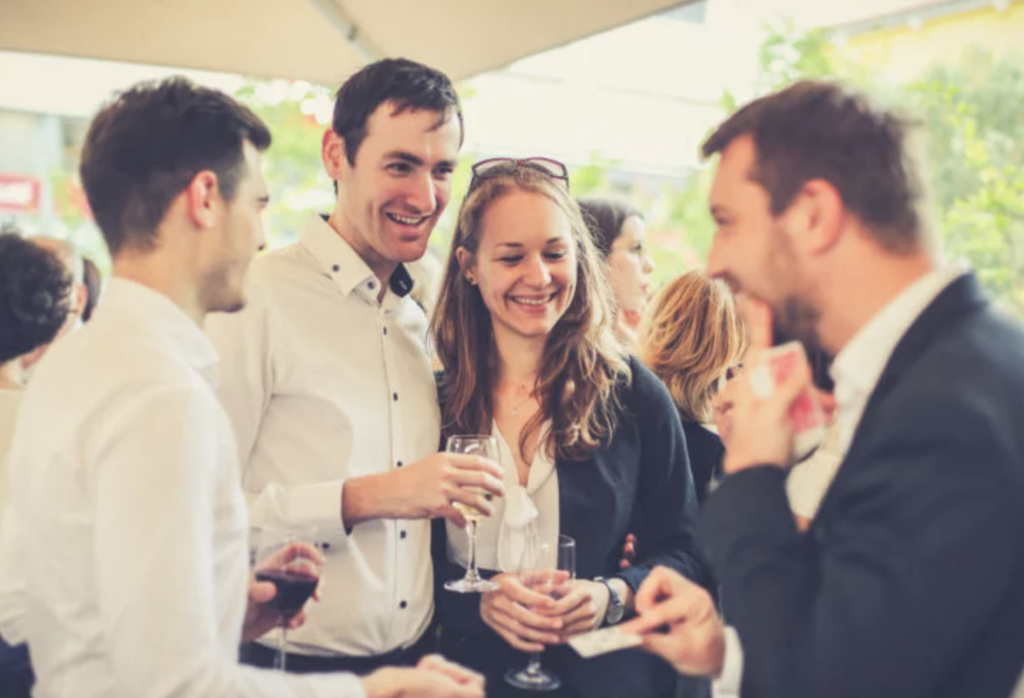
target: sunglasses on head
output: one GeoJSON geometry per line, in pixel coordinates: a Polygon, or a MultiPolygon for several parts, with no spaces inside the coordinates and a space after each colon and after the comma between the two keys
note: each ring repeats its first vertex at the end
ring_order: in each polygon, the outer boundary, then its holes
{"type": "Polygon", "coordinates": [[[532,157],[524,159],[504,158],[491,158],[475,163],[472,167],[472,176],[469,187],[471,189],[480,181],[492,176],[513,174],[520,168],[529,168],[564,184],[567,191],[569,187],[568,172],[566,166],[560,162],[546,157],[532,157]]]}

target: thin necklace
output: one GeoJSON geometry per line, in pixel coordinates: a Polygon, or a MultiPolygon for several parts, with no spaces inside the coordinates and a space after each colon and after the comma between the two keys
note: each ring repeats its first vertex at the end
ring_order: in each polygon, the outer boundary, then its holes
{"type": "Polygon", "coordinates": [[[513,418],[519,418],[522,407],[534,397],[534,393],[531,389],[528,393],[526,397],[516,404],[511,408],[511,414],[513,418]]]}
{"type": "Polygon", "coordinates": [[[518,418],[520,413],[521,408],[529,401],[530,401],[533,395],[528,395],[525,399],[516,405],[512,407],[511,412],[513,418],[518,418]]]}

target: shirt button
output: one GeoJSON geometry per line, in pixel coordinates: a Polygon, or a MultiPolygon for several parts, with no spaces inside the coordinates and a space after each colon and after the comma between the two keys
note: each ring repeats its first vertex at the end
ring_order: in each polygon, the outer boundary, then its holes
{"type": "Polygon", "coordinates": [[[398,461],[397,463],[397,467],[401,467],[403,466],[403,462],[402,461],[398,461]]]}
{"type": "Polygon", "coordinates": [[[340,266],[336,264],[332,266],[333,272],[338,273],[340,270],[340,266]]]}
{"type": "Polygon", "coordinates": [[[328,543],[323,543],[322,546],[324,551],[328,551],[330,548],[330,544],[328,543]]]}
{"type": "Polygon", "coordinates": [[[369,289],[371,290],[375,290],[376,286],[375,282],[371,281],[368,284],[369,289]]]}
{"type": "Polygon", "coordinates": [[[383,330],[383,334],[386,336],[388,334],[387,327],[384,327],[383,330]]]}
{"type": "Polygon", "coordinates": [[[403,531],[400,532],[400,538],[404,540],[406,538],[407,534],[407,532],[403,530],[403,531]]]}
{"type": "Polygon", "coordinates": [[[393,393],[393,399],[394,401],[398,401],[398,395],[397,393],[393,393]]]}
{"type": "Polygon", "coordinates": [[[399,605],[400,609],[405,609],[407,606],[407,602],[405,601],[401,601],[399,605]]]}

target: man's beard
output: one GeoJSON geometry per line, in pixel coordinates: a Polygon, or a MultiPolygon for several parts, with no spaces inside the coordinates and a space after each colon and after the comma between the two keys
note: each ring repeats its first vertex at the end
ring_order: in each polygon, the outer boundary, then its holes
{"type": "Polygon", "coordinates": [[[773,344],[778,345],[797,340],[803,344],[812,372],[815,385],[820,389],[830,392],[834,387],[829,372],[832,358],[822,346],[816,328],[820,312],[808,303],[793,296],[787,296],[773,313],[773,344]]]}

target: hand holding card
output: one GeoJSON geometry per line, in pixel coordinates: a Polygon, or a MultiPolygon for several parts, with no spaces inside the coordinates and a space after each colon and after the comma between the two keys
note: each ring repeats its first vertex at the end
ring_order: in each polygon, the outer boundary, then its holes
{"type": "MultiPolygon", "coordinates": [[[[808,387],[802,391],[790,407],[789,417],[794,430],[794,458],[799,461],[807,457],[821,442],[824,437],[827,425],[824,412],[817,394],[812,388],[808,387]]],[[[774,392],[776,386],[784,382],[793,372],[804,365],[802,346],[797,342],[790,342],[783,345],[765,350],[760,355],[759,365],[750,374],[751,387],[754,393],[762,398],[770,397],[774,392]]]]}

